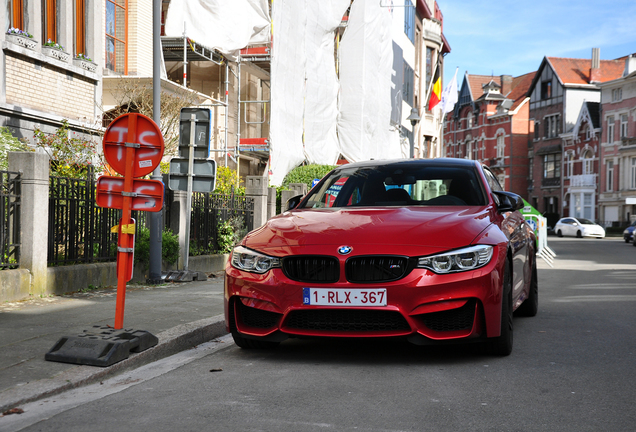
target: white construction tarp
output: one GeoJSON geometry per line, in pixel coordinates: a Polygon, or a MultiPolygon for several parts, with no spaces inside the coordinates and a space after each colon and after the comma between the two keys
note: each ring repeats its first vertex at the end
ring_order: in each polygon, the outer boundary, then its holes
{"type": "Polygon", "coordinates": [[[398,131],[390,129],[391,107],[391,79],[393,59],[392,54],[392,18],[389,8],[380,6],[378,0],[355,0],[352,5],[347,28],[342,39],[340,47],[340,94],[338,132],[341,153],[351,162],[373,159],[388,159],[400,157],[402,153],[398,131]]]}
{"type": "Polygon", "coordinates": [[[271,26],[269,12],[269,0],[171,0],[166,18],[165,29],[166,36],[177,37],[183,37],[185,24],[185,36],[208,48],[216,49],[231,59],[236,58],[239,50],[249,45],[266,43],[270,41],[271,35],[271,26]]]}
{"type": "Polygon", "coordinates": [[[350,0],[276,0],[273,5],[273,22],[274,32],[271,71],[271,86],[272,108],[270,122],[271,173],[270,180],[271,185],[280,185],[286,174],[305,160],[310,163],[325,164],[335,164],[340,154],[336,132],[338,83],[336,74],[334,56],[334,32],[350,4],[350,0]]]}

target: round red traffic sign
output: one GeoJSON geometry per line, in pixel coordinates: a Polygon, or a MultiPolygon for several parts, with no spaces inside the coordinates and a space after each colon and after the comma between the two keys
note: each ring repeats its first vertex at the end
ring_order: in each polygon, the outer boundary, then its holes
{"type": "Polygon", "coordinates": [[[159,164],[164,152],[164,141],[160,129],[153,120],[146,116],[136,113],[129,113],[117,117],[106,129],[103,140],[103,148],[106,161],[116,172],[126,176],[126,163],[132,164],[132,177],[141,177],[151,173],[159,164]],[[129,148],[133,149],[133,157],[128,162],[126,156],[129,148]]]}

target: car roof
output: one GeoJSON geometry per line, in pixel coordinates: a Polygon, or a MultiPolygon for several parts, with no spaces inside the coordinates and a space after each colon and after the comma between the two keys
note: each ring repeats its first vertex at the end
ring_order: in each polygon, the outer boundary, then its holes
{"type": "Polygon", "coordinates": [[[389,165],[400,166],[433,167],[447,167],[470,168],[474,168],[477,166],[477,162],[473,160],[454,158],[436,158],[434,159],[404,159],[382,160],[373,160],[363,161],[342,165],[336,168],[336,170],[351,168],[369,167],[370,168],[389,165]]]}

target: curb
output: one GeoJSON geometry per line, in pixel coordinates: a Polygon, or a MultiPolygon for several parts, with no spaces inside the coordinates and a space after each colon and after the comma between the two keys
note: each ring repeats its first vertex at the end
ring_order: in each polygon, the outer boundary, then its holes
{"type": "Polygon", "coordinates": [[[104,379],[125,371],[136,368],[160,359],[191,348],[227,334],[223,314],[181,325],[167,330],[157,335],[159,342],[155,347],[139,353],[131,353],[129,358],[106,368],[78,365],[54,377],[40,380],[6,390],[0,397],[0,413],[23,404],[54,395],[104,379]]]}

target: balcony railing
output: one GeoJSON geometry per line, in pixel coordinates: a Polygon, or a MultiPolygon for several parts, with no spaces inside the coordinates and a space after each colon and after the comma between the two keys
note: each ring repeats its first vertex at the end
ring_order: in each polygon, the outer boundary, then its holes
{"type": "Polygon", "coordinates": [[[543,178],[542,181],[542,186],[545,187],[553,187],[560,186],[561,179],[560,177],[556,177],[554,178],[543,178]]]}
{"type": "Polygon", "coordinates": [[[597,182],[597,174],[586,174],[582,175],[574,175],[570,177],[570,187],[595,187],[597,182]]]}

